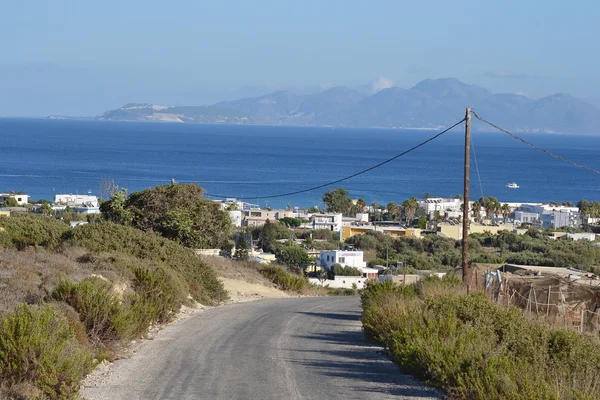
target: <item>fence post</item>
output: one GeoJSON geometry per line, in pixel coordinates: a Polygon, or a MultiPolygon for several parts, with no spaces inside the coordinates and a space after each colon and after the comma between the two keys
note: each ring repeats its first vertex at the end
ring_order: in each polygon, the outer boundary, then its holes
{"type": "Polygon", "coordinates": [[[562,291],[562,289],[559,285],[559,293],[560,295],[563,312],[564,319],[564,323],[565,329],[567,326],[567,316],[565,306],[564,297],[562,291]]]}
{"type": "Polygon", "coordinates": [[[551,290],[551,286],[550,284],[548,289],[547,304],[547,318],[549,317],[550,303],[551,290]]]}
{"type": "Polygon", "coordinates": [[[537,296],[534,288],[532,287],[534,298],[535,305],[536,309],[536,315],[539,319],[539,312],[538,307],[537,296]]]}

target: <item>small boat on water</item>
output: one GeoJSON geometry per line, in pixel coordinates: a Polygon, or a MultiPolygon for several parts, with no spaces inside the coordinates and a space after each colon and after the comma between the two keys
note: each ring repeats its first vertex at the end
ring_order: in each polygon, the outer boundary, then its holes
{"type": "Polygon", "coordinates": [[[514,189],[518,189],[520,187],[517,183],[513,182],[511,183],[509,183],[505,186],[508,188],[514,189]]]}

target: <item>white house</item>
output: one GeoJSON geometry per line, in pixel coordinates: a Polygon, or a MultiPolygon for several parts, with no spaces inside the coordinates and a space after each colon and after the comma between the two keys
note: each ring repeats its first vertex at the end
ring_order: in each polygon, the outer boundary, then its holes
{"type": "Polygon", "coordinates": [[[55,197],[55,203],[59,205],[74,206],[82,206],[95,208],[99,207],[99,204],[97,196],[90,195],[68,194],[56,194],[55,197]]]}
{"type": "Polygon", "coordinates": [[[1,193],[3,194],[0,194],[0,206],[4,206],[5,203],[8,198],[12,198],[16,200],[17,204],[21,206],[28,204],[29,196],[25,194],[5,193],[1,193]]]}
{"type": "Polygon", "coordinates": [[[419,208],[422,208],[429,216],[434,216],[436,211],[443,215],[444,215],[446,211],[455,212],[460,212],[463,201],[461,199],[453,198],[445,198],[433,197],[435,198],[430,198],[419,200],[418,201],[419,208]]]}
{"type": "Polygon", "coordinates": [[[361,269],[366,268],[366,262],[363,261],[363,251],[346,251],[334,250],[332,251],[326,250],[320,252],[320,255],[318,260],[318,264],[322,267],[329,269],[335,264],[339,264],[343,266],[349,266],[361,269]]]}
{"type": "Polygon", "coordinates": [[[320,229],[324,229],[336,232],[341,232],[343,223],[343,218],[341,213],[337,214],[317,214],[313,215],[312,220],[312,228],[315,230],[320,229]]]}

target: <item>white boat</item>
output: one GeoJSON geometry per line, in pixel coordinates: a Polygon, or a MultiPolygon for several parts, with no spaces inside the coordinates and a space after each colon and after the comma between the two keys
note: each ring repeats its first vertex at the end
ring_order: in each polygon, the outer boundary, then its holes
{"type": "Polygon", "coordinates": [[[518,189],[520,187],[517,183],[513,182],[511,183],[509,183],[505,186],[508,188],[514,189],[518,189]]]}

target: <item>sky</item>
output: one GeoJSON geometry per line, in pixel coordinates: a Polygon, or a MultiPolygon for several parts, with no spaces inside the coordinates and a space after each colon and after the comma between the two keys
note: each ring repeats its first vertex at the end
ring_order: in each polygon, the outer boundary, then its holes
{"type": "Polygon", "coordinates": [[[495,92],[520,93],[534,99],[563,91],[600,106],[600,80],[597,76],[600,59],[597,40],[600,36],[600,2],[589,0],[570,2],[549,0],[480,2],[456,0],[404,1],[305,0],[299,1],[266,0],[238,1],[111,1],[0,1],[0,116],[96,115],[130,102],[147,102],[165,105],[197,105],[263,94],[275,90],[285,89],[298,93],[309,93],[336,86],[383,88],[393,85],[408,88],[427,78],[453,77],[470,84],[477,84],[495,92]]]}

